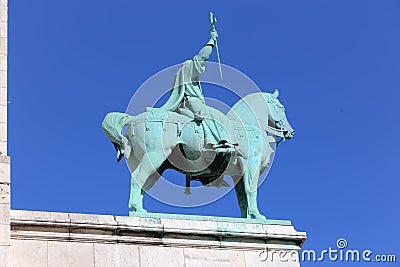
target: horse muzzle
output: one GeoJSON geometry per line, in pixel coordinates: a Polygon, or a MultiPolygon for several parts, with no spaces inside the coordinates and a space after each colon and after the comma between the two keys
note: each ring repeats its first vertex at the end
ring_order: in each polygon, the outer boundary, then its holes
{"type": "Polygon", "coordinates": [[[292,130],[290,131],[283,131],[283,133],[285,137],[285,139],[289,140],[290,139],[294,136],[294,131],[292,130]]]}

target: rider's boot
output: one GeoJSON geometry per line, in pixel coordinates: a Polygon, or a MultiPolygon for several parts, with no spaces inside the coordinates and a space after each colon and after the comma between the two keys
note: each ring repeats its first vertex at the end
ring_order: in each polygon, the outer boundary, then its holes
{"type": "Polygon", "coordinates": [[[222,140],[216,145],[214,145],[214,149],[215,149],[217,154],[222,153],[226,154],[230,154],[236,150],[235,146],[239,145],[237,144],[232,144],[226,141],[227,140],[222,140]]]}
{"type": "Polygon", "coordinates": [[[202,112],[198,112],[194,113],[194,121],[200,123],[204,120],[204,116],[200,113],[202,112]]]}

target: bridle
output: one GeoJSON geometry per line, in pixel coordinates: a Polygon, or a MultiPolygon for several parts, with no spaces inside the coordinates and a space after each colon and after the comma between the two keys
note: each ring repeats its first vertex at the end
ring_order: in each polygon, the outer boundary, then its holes
{"type": "MultiPolygon", "coordinates": [[[[285,133],[284,135],[285,130],[284,130],[269,126],[267,122],[266,129],[264,129],[266,132],[271,134],[277,137],[280,137],[281,139],[276,141],[277,146],[280,142],[286,140],[285,133]]],[[[280,125],[284,125],[282,120],[278,120],[280,121],[275,121],[275,124],[280,122],[280,125]]],[[[269,103],[268,104],[269,106],[269,103]]]]}
{"type": "Polygon", "coordinates": [[[284,130],[279,129],[272,127],[268,125],[266,127],[268,128],[264,129],[266,132],[278,137],[285,138],[284,131],[284,130]]]}
{"type": "Polygon", "coordinates": [[[266,127],[268,128],[264,129],[267,133],[267,134],[269,133],[277,137],[278,137],[282,138],[280,140],[276,140],[276,144],[279,145],[279,143],[285,140],[286,140],[286,138],[284,134],[284,130],[279,129],[271,127],[272,126],[267,125],[266,127]]]}
{"type": "MultiPolygon", "coordinates": [[[[279,143],[286,139],[285,134],[284,135],[285,130],[275,128],[268,125],[268,123],[267,123],[265,131],[273,135],[281,138],[281,140],[276,143],[279,143]]],[[[271,105],[275,105],[275,104],[274,100],[270,97],[267,98],[267,103],[269,107],[269,110],[273,111],[271,110],[275,107],[271,107],[271,105]]],[[[275,125],[277,123],[280,123],[280,125],[284,125],[284,124],[281,118],[279,121],[275,121],[275,125]]]]}

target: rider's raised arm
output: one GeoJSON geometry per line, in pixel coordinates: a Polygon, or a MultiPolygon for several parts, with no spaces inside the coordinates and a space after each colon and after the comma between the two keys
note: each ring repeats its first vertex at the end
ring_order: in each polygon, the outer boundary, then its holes
{"type": "Polygon", "coordinates": [[[206,45],[202,48],[196,56],[197,58],[204,67],[205,61],[207,61],[208,60],[212,52],[212,50],[218,37],[216,30],[212,30],[210,33],[210,39],[206,45]]]}

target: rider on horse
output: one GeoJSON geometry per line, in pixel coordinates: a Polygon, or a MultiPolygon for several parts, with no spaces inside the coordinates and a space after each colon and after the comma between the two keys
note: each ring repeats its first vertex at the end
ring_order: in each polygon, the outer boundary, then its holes
{"type": "Polygon", "coordinates": [[[210,39],[207,43],[192,60],[188,60],[184,62],[176,74],[173,87],[170,98],[160,109],[176,112],[192,117],[203,125],[205,134],[205,143],[206,147],[216,148],[217,153],[231,151],[233,146],[227,130],[223,124],[228,120],[223,113],[218,110],[206,105],[199,79],[199,75],[205,71],[205,63],[209,58],[213,48],[216,44],[218,36],[213,23],[210,30],[210,39]]]}

